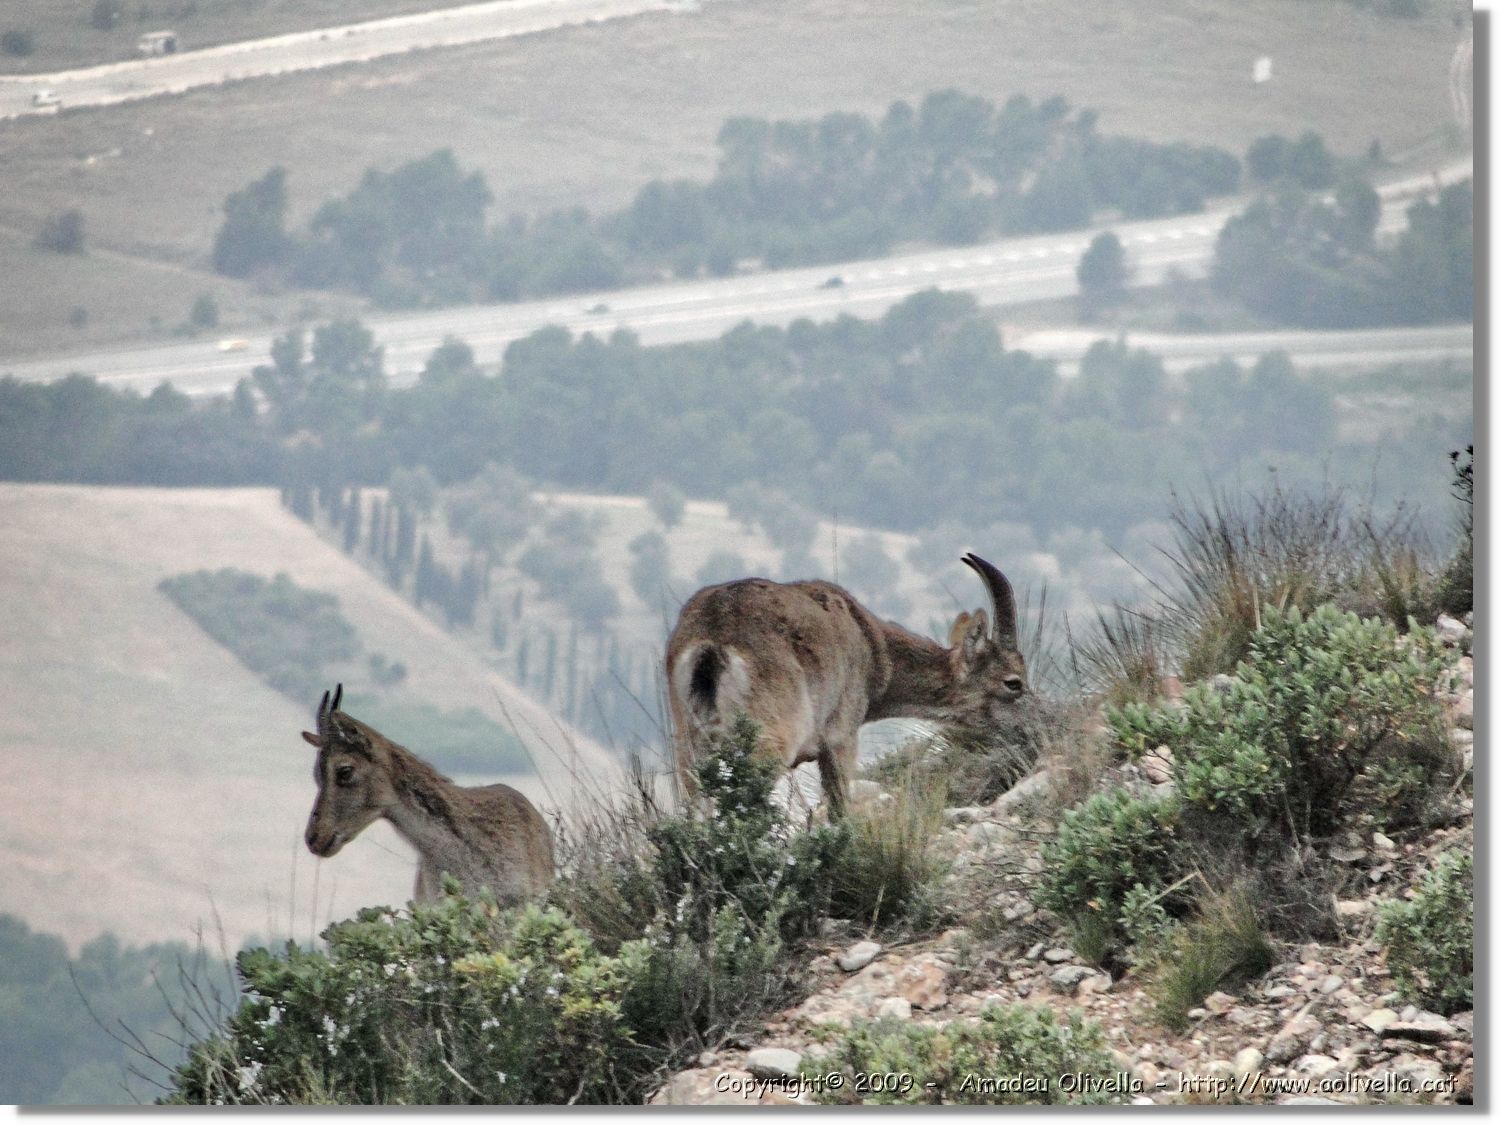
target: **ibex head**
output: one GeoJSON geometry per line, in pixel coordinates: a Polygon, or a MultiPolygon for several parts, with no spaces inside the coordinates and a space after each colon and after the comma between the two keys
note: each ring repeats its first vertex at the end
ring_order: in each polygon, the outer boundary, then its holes
{"type": "Polygon", "coordinates": [[[960,613],[950,630],[949,645],[953,679],[941,709],[944,720],[958,725],[977,726],[1007,718],[1007,711],[1021,701],[1028,691],[1025,664],[1018,645],[1016,604],[1011,584],[996,566],[969,552],[961,560],[978,574],[989,594],[991,622],[984,609],[960,613]]]}
{"type": "Polygon", "coordinates": [[[394,800],[390,779],[390,753],[384,738],[362,723],[339,711],[343,688],[340,683],[331,697],[325,692],[316,715],[317,734],[303,730],[302,738],[319,750],[313,774],[319,791],[304,835],[308,847],[315,856],[331,857],[381,815],[394,800]]]}

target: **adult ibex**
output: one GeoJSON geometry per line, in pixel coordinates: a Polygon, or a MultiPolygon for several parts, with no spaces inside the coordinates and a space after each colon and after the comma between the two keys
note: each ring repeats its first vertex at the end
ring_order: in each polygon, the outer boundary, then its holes
{"type": "Polygon", "coordinates": [[[960,613],[951,628],[948,648],[875,616],[842,587],[823,581],[779,583],[753,577],[701,589],[685,604],[667,645],[666,662],[677,774],[688,792],[695,790],[694,763],[708,740],[725,729],[737,712],[744,711],[760,728],[758,751],[790,768],[816,760],[832,812],[840,813],[857,757],[857,731],[863,723],[891,717],[914,717],[949,725],[977,727],[999,720],[1027,694],[1026,669],[1018,648],[1016,603],[1010,583],[996,567],[971,553],[961,559],[983,580],[991,602],[992,625],[983,609],[960,613]]]}
{"type": "Polygon", "coordinates": [[[376,819],[385,818],[420,855],[414,897],[428,902],[440,896],[442,873],[451,874],[469,894],[487,886],[501,904],[513,904],[542,894],[555,873],[551,832],[532,802],[514,788],[501,784],[470,788],[457,785],[417,756],[339,710],[343,690],[340,683],[332,697],[325,691],[316,716],[317,734],[304,731],[302,737],[319,750],[314,775],[319,790],[304,837],[312,854],[330,858],[376,819]]]}

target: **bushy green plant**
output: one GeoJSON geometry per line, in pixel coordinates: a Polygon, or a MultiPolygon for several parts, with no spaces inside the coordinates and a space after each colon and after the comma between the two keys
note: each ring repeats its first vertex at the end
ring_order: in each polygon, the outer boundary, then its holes
{"type": "Polygon", "coordinates": [[[1432,631],[1413,627],[1403,642],[1391,624],[1346,613],[1326,604],[1306,615],[1294,607],[1284,613],[1266,608],[1261,629],[1251,636],[1247,657],[1225,685],[1196,685],[1185,694],[1183,708],[1154,708],[1134,703],[1109,713],[1108,720],[1118,744],[1137,755],[1164,743],[1172,749],[1176,792],[1202,828],[1233,834],[1252,854],[1261,842],[1327,836],[1343,824],[1365,768],[1394,748],[1430,742],[1438,717],[1431,691],[1443,665],[1432,631]]]}
{"type": "Polygon", "coordinates": [[[1048,1007],[1017,1004],[988,1006],[975,1021],[957,1020],[938,1028],[892,1018],[857,1023],[852,1029],[838,1033],[826,1054],[803,1062],[802,1073],[812,1081],[818,1099],[825,1102],[889,1104],[1104,1104],[1125,1102],[1132,1079],[1118,1070],[1098,1025],[1072,1012],[1061,1022],[1048,1007]]]}
{"type": "MultiPolygon", "coordinates": [[[[1178,838],[1179,802],[1173,797],[1137,796],[1124,789],[1111,789],[1093,796],[1079,808],[1065,812],[1055,838],[1044,847],[1042,855],[1044,872],[1035,901],[1083,928],[1102,929],[1117,937],[1124,936],[1126,896],[1161,893],[1178,881],[1184,865],[1178,838]]],[[[1175,891],[1162,896],[1158,903],[1165,911],[1177,906],[1187,897],[1175,891]]]]}
{"type": "Polygon", "coordinates": [[[1440,856],[1434,868],[1423,878],[1413,900],[1386,903],[1377,928],[1377,939],[1386,945],[1386,962],[1404,998],[1444,1014],[1473,1008],[1474,927],[1473,922],[1473,860],[1467,852],[1449,851],[1440,856]]]}
{"type": "Polygon", "coordinates": [[[247,996],[222,1033],[194,1047],[169,1100],[181,1103],[306,1103],[313,1100],[347,1104],[554,1103],[608,1099],[620,1090],[612,1062],[631,1037],[619,1014],[623,984],[620,961],[601,955],[584,933],[558,911],[530,908],[506,916],[497,911],[492,901],[449,897],[405,911],[373,908],[326,930],[327,952],[288,945],[281,954],[256,948],[237,959],[247,996]]]}
{"type": "Polygon", "coordinates": [[[163,579],[157,588],[196,621],[216,641],[230,650],[243,664],[277,690],[295,697],[306,692],[308,685],[323,678],[323,665],[352,658],[361,645],[353,627],[342,614],[335,595],[302,587],[281,572],[271,580],[241,570],[226,568],[215,571],[202,570],[163,579]]]}
{"type": "Polygon", "coordinates": [[[688,1057],[754,1014],[788,999],[799,968],[789,948],[799,939],[817,931],[828,914],[838,868],[850,845],[846,826],[822,826],[796,833],[769,798],[780,767],[755,754],[759,728],[743,714],[695,765],[700,799],[674,815],[663,815],[646,799],[633,809],[601,817],[590,838],[568,843],[581,862],[555,887],[552,898],[576,913],[606,946],[617,945],[631,966],[624,1008],[643,1045],[660,1062],[688,1057]]]}

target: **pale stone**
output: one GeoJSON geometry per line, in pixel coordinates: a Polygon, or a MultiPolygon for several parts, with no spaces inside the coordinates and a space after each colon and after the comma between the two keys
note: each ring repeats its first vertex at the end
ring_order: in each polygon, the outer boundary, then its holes
{"type": "Polygon", "coordinates": [[[1345,919],[1354,919],[1363,917],[1373,912],[1374,904],[1367,900],[1358,899],[1356,900],[1339,900],[1335,902],[1335,912],[1338,917],[1345,919]]]}
{"type": "Polygon", "coordinates": [[[1211,1012],[1217,1015],[1222,1015],[1238,1005],[1238,998],[1219,990],[1208,995],[1202,1005],[1211,1012]]]}
{"type": "Polygon", "coordinates": [[[1113,986],[1113,979],[1105,973],[1098,973],[1091,976],[1085,977],[1078,986],[1078,994],[1083,996],[1108,993],[1113,986]]]}
{"type": "Polygon", "coordinates": [[[855,972],[867,966],[882,950],[882,946],[878,943],[869,940],[860,942],[853,946],[837,959],[838,967],[846,972],[855,972]]]}
{"type": "Polygon", "coordinates": [[[786,1048],[772,1047],[762,1047],[749,1051],[745,1065],[752,1075],[763,1078],[786,1078],[796,1075],[799,1071],[801,1063],[801,1055],[797,1052],[786,1048]]]}
{"type": "Polygon", "coordinates": [[[1337,991],[1343,986],[1344,982],[1343,978],[1337,974],[1333,974],[1323,979],[1318,986],[1318,990],[1325,995],[1331,994],[1337,991]]]}
{"type": "Polygon", "coordinates": [[[1387,1008],[1375,1008],[1359,1020],[1361,1024],[1378,1034],[1382,1033],[1385,1028],[1398,1021],[1398,1014],[1387,1008]]]}
{"type": "Polygon", "coordinates": [[[1465,643],[1470,631],[1462,622],[1446,614],[1439,614],[1435,626],[1439,639],[1446,645],[1460,648],[1465,647],[1465,643]]]}
{"type": "Polygon", "coordinates": [[[1142,757],[1141,766],[1147,779],[1154,785],[1164,784],[1172,780],[1173,754],[1169,747],[1162,745],[1142,757]]]}
{"type": "Polygon", "coordinates": [[[967,834],[968,843],[978,847],[1002,846],[1015,840],[1015,833],[1004,826],[990,821],[981,821],[970,825],[967,834]]]}
{"type": "Polygon", "coordinates": [[[1059,964],[1073,961],[1076,956],[1072,950],[1058,947],[1046,950],[1043,955],[1043,959],[1050,964],[1059,964]]]}
{"type": "Polygon", "coordinates": [[[883,999],[876,1007],[875,1012],[876,1018],[891,1018],[903,1020],[909,1020],[912,1015],[912,1003],[904,997],[894,996],[883,999]]]}
{"type": "Polygon", "coordinates": [[[1331,858],[1338,862],[1345,863],[1353,863],[1365,858],[1367,853],[1364,848],[1356,846],[1336,846],[1329,849],[1328,853],[1331,858]]]}
{"type": "Polygon", "coordinates": [[[1265,1050],[1266,1061],[1278,1064],[1287,1064],[1303,1053],[1312,1039],[1322,1030],[1322,1023],[1305,1010],[1293,1016],[1271,1040],[1265,1050]]]}
{"type": "Polygon", "coordinates": [[[1233,1060],[1233,1071],[1236,1077],[1243,1078],[1259,1072],[1264,1064],[1264,1054],[1257,1048],[1252,1046],[1243,1048],[1237,1052],[1233,1060]]]}
{"type": "Polygon", "coordinates": [[[944,967],[931,961],[910,962],[899,970],[896,976],[897,993],[910,1002],[913,1007],[931,1011],[945,1006],[949,1000],[946,990],[948,973],[944,967]]]}
{"type": "Polygon", "coordinates": [[[761,1088],[749,1072],[742,1070],[723,1070],[716,1068],[699,1068],[681,1072],[673,1076],[650,1100],[651,1105],[751,1105],[759,1102],[761,1088]]]}
{"type": "Polygon", "coordinates": [[[1050,975],[1049,980],[1053,989],[1066,995],[1072,995],[1085,978],[1096,975],[1096,971],[1088,967],[1074,964],[1061,967],[1050,975]]]}
{"type": "Polygon", "coordinates": [[[1320,1077],[1338,1066],[1337,1060],[1329,1056],[1321,1054],[1310,1054],[1303,1056],[1296,1061],[1293,1068],[1297,1073],[1302,1074],[1315,1078],[1320,1077]]]}

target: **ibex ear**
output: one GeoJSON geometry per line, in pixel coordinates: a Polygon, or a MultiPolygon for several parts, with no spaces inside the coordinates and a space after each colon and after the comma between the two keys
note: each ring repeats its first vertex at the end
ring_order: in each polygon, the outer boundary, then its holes
{"type": "Polygon", "coordinates": [[[962,612],[956,620],[950,634],[951,658],[955,674],[962,680],[980,663],[987,658],[991,646],[988,631],[988,620],[985,611],[981,609],[972,613],[962,612]]]}
{"type": "Polygon", "coordinates": [[[304,731],[300,733],[305,741],[316,748],[322,749],[322,744],[319,736],[308,731],[304,731]]]}

